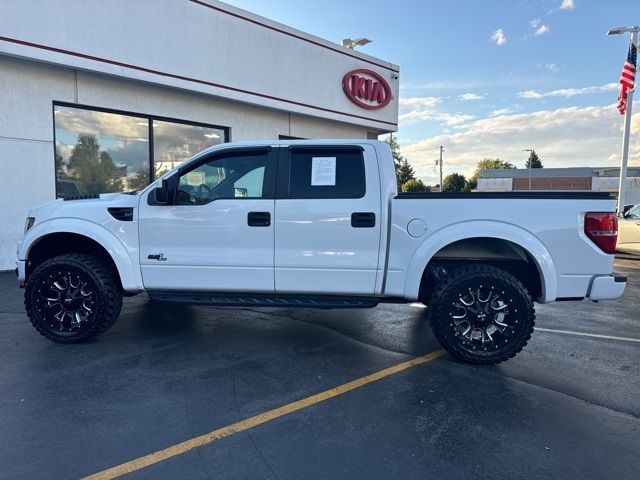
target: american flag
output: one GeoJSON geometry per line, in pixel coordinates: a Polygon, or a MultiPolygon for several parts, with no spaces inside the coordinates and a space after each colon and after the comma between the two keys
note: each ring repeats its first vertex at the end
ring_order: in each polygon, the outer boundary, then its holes
{"type": "Polygon", "coordinates": [[[637,61],[637,48],[632,42],[629,47],[628,55],[625,63],[622,69],[621,75],[619,83],[621,84],[620,92],[618,98],[619,102],[617,107],[621,115],[625,114],[627,107],[627,91],[634,88],[635,77],[637,61]]]}

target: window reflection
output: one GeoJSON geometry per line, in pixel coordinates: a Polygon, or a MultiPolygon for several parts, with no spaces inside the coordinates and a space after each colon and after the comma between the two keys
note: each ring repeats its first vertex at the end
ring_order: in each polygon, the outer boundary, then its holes
{"type": "Polygon", "coordinates": [[[210,146],[224,142],[226,133],[224,129],[153,119],[147,116],[127,115],[59,105],[54,106],[56,195],[61,198],[102,193],[132,191],[144,188],[151,181],[198,152],[210,146]],[[154,155],[152,172],[150,158],[150,143],[152,143],[154,155]],[[152,126],[152,138],[148,138],[150,122],[152,126]]]}
{"type": "Polygon", "coordinates": [[[186,159],[210,146],[225,142],[224,130],[213,128],[179,123],[166,121],[154,120],[153,125],[154,149],[154,170],[156,178],[178,165],[186,159]]]}
{"type": "Polygon", "coordinates": [[[135,190],[149,183],[149,154],[148,121],[144,118],[59,106],[54,108],[55,122],[56,149],[56,181],[57,195],[64,198],[71,196],[135,190]]]}

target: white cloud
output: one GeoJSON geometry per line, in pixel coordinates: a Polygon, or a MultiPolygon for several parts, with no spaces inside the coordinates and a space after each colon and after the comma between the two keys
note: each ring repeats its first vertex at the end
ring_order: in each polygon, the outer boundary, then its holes
{"type": "Polygon", "coordinates": [[[495,31],[494,31],[490,38],[493,41],[499,46],[503,45],[507,42],[503,29],[499,29],[495,31]]]}
{"type": "Polygon", "coordinates": [[[560,10],[570,10],[575,9],[575,4],[574,0],[563,0],[560,7],[560,10]]]}
{"type": "Polygon", "coordinates": [[[497,109],[489,113],[489,116],[492,117],[501,116],[509,114],[514,113],[515,108],[503,108],[501,109],[497,109]]]}
{"type": "MultiPolygon", "coordinates": [[[[636,113],[632,115],[631,124],[631,134],[634,135],[640,134],[640,113],[636,113]]],[[[635,103],[634,101],[634,105],[635,107],[635,103]]]]}
{"type": "Polygon", "coordinates": [[[466,94],[459,95],[458,98],[459,99],[463,101],[469,101],[480,100],[484,98],[484,95],[480,95],[473,93],[464,93],[466,94]]]}
{"type": "Polygon", "coordinates": [[[539,99],[547,97],[561,97],[568,98],[579,95],[608,92],[617,90],[619,86],[615,82],[603,85],[578,88],[573,88],[561,89],[545,92],[540,92],[536,90],[529,90],[518,92],[518,97],[525,99],[539,99]]]}
{"type": "MultiPolygon", "coordinates": [[[[415,169],[417,175],[432,185],[438,181],[433,172],[433,163],[439,144],[446,147],[445,174],[456,172],[470,175],[482,158],[498,158],[509,161],[522,169],[527,155],[522,149],[535,147],[545,167],[589,166],[614,166],[619,160],[622,120],[613,104],[599,107],[575,107],[521,114],[501,115],[466,123],[454,133],[441,135],[402,147],[402,152],[408,157],[415,169]]],[[[631,140],[630,165],[640,165],[640,138],[636,137],[631,140]]],[[[640,132],[640,114],[635,114],[633,120],[634,129],[640,132]]]]}
{"type": "Polygon", "coordinates": [[[417,121],[424,121],[431,120],[450,126],[457,126],[476,118],[472,115],[447,113],[428,110],[424,110],[416,109],[399,115],[399,122],[403,124],[413,123],[417,121]]]}
{"type": "Polygon", "coordinates": [[[399,107],[405,107],[407,106],[412,107],[420,107],[424,108],[429,107],[433,107],[441,102],[441,98],[437,97],[411,97],[407,98],[399,98],[399,107]]]}
{"type": "Polygon", "coordinates": [[[547,63],[549,64],[545,64],[545,68],[551,72],[556,73],[560,70],[559,69],[556,63],[547,63]]]}
{"type": "Polygon", "coordinates": [[[441,103],[442,99],[438,97],[409,97],[399,99],[400,114],[399,121],[404,124],[413,123],[419,121],[435,121],[448,126],[456,127],[468,121],[475,119],[474,115],[468,115],[456,113],[449,113],[438,110],[437,106],[441,103]]]}
{"type": "Polygon", "coordinates": [[[541,21],[541,19],[537,18],[530,21],[530,25],[535,29],[536,28],[540,25],[541,21]]]}
{"type": "Polygon", "coordinates": [[[549,30],[549,28],[545,25],[541,25],[534,33],[534,35],[539,36],[544,34],[548,32],[549,30]]]}

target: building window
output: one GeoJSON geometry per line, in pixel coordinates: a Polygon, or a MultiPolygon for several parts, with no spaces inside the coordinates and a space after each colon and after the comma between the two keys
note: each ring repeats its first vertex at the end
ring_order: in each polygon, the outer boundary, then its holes
{"type": "Polygon", "coordinates": [[[56,196],[60,198],[103,193],[132,191],[143,188],[155,178],[196,153],[212,145],[224,142],[228,137],[228,129],[142,115],[61,104],[54,104],[56,196]]]}
{"type": "Polygon", "coordinates": [[[156,178],[179,164],[191,156],[208,147],[225,141],[225,131],[221,129],[168,121],[154,120],[153,125],[154,176],[156,178]]]}

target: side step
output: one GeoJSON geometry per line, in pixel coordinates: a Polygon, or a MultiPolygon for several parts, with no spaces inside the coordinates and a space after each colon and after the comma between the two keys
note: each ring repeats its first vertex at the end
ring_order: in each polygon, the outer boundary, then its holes
{"type": "Polygon", "coordinates": [[[148,291],[149,298],[158,301],[181,303],[196,305],[202,305],[226,307],[245,307],[310,308],[330,309],[337,308],[371,308],[377,306],[379,302],[379,297],[357,296],[320,295],[290,294],[250,293],[226,292],[195,292],[173,291],[148,291]]]}

